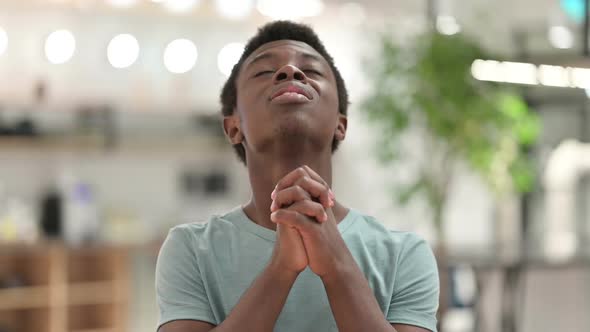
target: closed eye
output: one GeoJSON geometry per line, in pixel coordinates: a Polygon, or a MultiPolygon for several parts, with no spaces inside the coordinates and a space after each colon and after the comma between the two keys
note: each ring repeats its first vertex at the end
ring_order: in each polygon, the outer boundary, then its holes
{"type": "Polygon", "coordinates": [[[322,76],[322,73],[314,69],[306,69],[302,71],[307,74],[313,74],[317,75],[322,76]]]}
{"type": "Polygon", "coordinates": [[[258,72],[253,76],[256,77],[257,77],[268,74],[272,74],[275,72],[267,70],[266,71],[262,71],[258,72]]]}

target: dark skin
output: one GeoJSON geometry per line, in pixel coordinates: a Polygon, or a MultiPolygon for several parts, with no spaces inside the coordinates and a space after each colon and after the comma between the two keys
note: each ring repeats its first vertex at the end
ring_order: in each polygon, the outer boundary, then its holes
{"type": "Polygon", "coordinates": [[[362,272],[354,260],[336,226],[348,214],[348,208],[337,202],[331,189],[332,171],[332,141],[345,139],[347,118],[338,112],[338,99],[334,75],[325,59],[306,43],[288,40],[280,40],[263,45],[249,56],[243,64],[237,80],[238,101],[234,114],[224,118],[224,128],[226,135],[232,144],[242,144],[245,148],[252,195],[250,201],[242,207],[249,218],[262,226],[277,231],[277,239],[272,256],[267,266],[244,294],[225,320],[218,326],[202,321],[180,320],[167,323],[160,328],[160,332],[250,331],[272,331],[288,295],[297,277],[307,266],[322,279],[339,331],[428,332],[424,328],[387,322],[362,272]],[[290,87],[307,96],[284,95],[280,98],[272,98],[290,87]]]}

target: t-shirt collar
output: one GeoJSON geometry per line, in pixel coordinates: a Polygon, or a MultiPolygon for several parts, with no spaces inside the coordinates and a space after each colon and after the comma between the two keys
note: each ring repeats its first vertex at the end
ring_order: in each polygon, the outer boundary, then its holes
{"type": "MultiPolygon", "coordinates": [[[[265,227],[259,225],[249,218],[244,211],[242,206],[238,206],[230,211],[226,217],[242,230],[248,232],[273,242],[276,241],[276,232],[265,227]]],[[[354,209],[350,209],[341,222],[337,225],[340,232],[342,235],[354,222],[359,214],[354,209]]]]}

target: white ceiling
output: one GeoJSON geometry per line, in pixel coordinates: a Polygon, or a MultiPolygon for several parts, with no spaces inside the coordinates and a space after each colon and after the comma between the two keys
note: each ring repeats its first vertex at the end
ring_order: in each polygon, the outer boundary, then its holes
{"type": "MultiPolygon", "coordinates": [[[[226,43],[232,41],[245,41],[267,19],[256,13],[246,21],[234,22],[224,20],[213,9],[212,0],[202,0],[198,9],[188,15],[171,15],[157,5],[146,0],[140,5],[130,9],[116,10],[97,0],[0,0],[0,26],[4,26],[10,34],[9,52],[0,58],[0,77],[11,77],[12,84],[0,86],[0,96],[25,100],[30,97],[30,88],[39,77],[52,81],[52,91],[57,99],[70,101],[114,99],[119,103],[147,106],[167,107],[172,99],[181,108],[196,104],[211,109],[217,108],[219,87],[225,79],[216,69],[216,52],[226,43]],[[180,76],[172,76],[161,67],[161,51],[168,41],[180,37],[193,39],[199,49],[199,59],[193,72],[180,76]],[[128,71],[113,70],[105,60],[103,49],[114,34],[123,32],[134,33],[142,45],[142,58],[128,71]],[[49,32],[59,28],[70,28],[80,37],[76,57],[65,66],[49,66],[43,58],[43,41],[49,32]]],[[[550,23],[571,25],[559,9],[558,0],[453,0],[445,0],[442,7],[446,14],[454,15],[465,31],[482,41],[493,52],[506,57],[514,57],[519,46],[513,39],[514,30],[524,30],[531,35],[528,45],[532,54],[555,54],[562,56],[577,54],[576,50],[556,51],[548,44],[545,31],[550,23]]],[[[375,0],[357,1],[367,7],[368,19],[362,26],[352,26],[338,15],[338,7],[348,1],[340,0],[325,0],[327,5],[322,16],[307,20],[315,27],[340,66],[353,92],[363,90],[361,60],[370,53],[371,33],[384,28],[392,28],[397,35],[410,36],[426,26],[426,0],[375,0]]]]}

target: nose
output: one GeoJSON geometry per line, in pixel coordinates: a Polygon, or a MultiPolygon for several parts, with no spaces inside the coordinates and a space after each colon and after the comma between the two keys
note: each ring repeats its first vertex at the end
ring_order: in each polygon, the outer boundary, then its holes
{"type": "Polygon", "coordinates": [[[275,83],[279,83],[285,81],[291,80],[295,80],[305,82],[307,78],[305,74],[297,67],[292,65],[285,65],[279,70],[275,74],[274,79],[275,83]]]}

